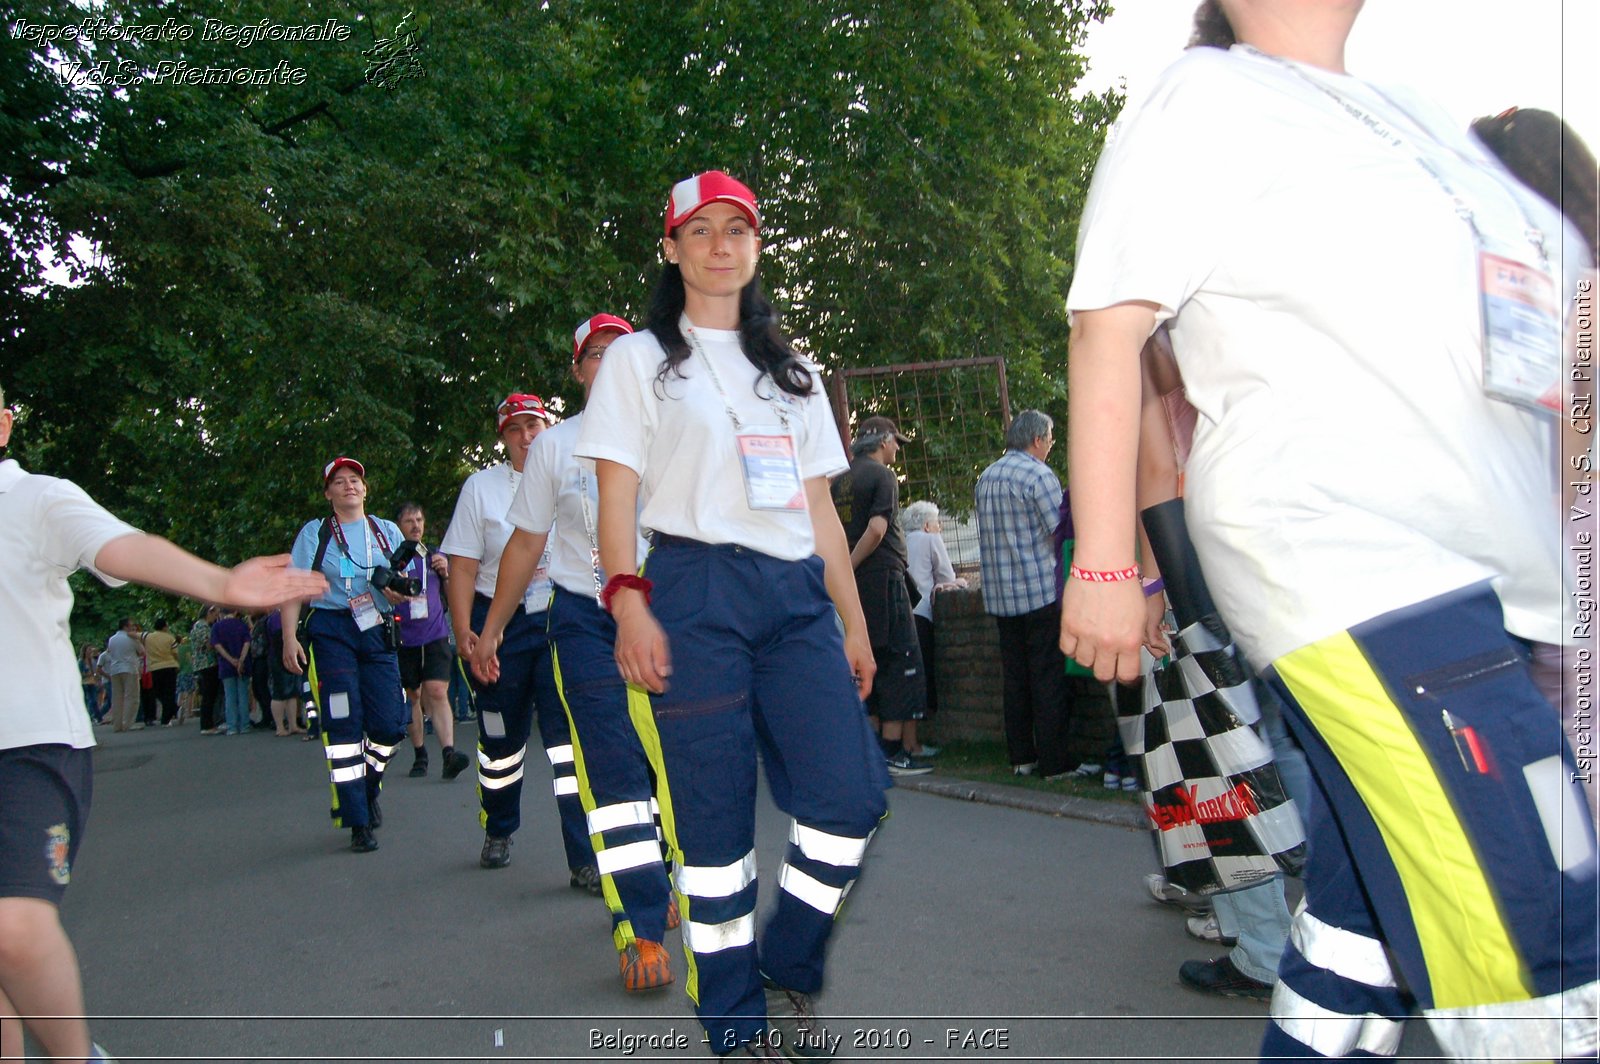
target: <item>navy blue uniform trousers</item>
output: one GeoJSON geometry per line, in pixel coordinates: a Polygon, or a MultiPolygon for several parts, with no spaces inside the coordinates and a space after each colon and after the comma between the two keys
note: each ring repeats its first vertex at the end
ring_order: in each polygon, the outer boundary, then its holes
{"type": "Polygon", "coordinates": [[[825,585],[821,558],[786,562],[737,545],[712,546],[659,535],[645,568],[654,585],[653,610],[668,639],[674,670],[665,694],[651,698],[659,754],[658,797],[667,838],[677,864],[676,880],[688,966],[687,988],[716,1054],[732,1052],[767,1030],[763,976],[788,989],[812,994],[822,986],[826,946],[846,894],[857,878],[869,838],[886,812],[885,791],[890,784],[880,747],[868,724],[843,648],[841,628],[825,585]],[[754,925],[757,890],[754,823],[758,752],[776,805],[793,819],[774,912],[758,939],[754,925]]]}
{"type": "MultiPolygon", "coordinates": [[[[479,735],[480,822],[489,836],[510,837],[520,826],[520,803],[527,745],[535,720],[554,775],[553,785],[560,818],[564,849],[569,870],[595,864],[579,796],[568,724],[556,685],[546,632],[547,613],[529,614],[519,606],[506,627],[498,654],[501,672],[497,683],[485,685],[471,678],[479,735]]],[[[470,618],[473,630],[481,633],[491,599],[476,593],[470,618]]]]}
{"type": "Polygon", "coordinates": [[[331,815],[337,827],[368,826],[370,803],[378,797],[385,767],[403,736],[410,717],[400,682],[396,652],[387,646],[382,625],[361,632],[348,610],[313,609],[308,619],[310,680],[319,715],[333,793],[331,815]]]}

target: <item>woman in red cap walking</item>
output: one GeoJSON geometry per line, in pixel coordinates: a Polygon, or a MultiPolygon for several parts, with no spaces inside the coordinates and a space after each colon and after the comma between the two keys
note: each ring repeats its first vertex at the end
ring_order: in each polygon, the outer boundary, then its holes
{"type": "MultiPolygon", "coordinates": [[[[571,887],[600,894],[600,883],[580,801],[568,724],[555,684],[546,634],[551,584],[543,559],[515,594],[519,607],[506,627],[498,683],[472,683],[479,734],[479,788],[485,837],[479,864],[486,869],[504,868],[510,861],[511,837],[520,825],[520,800],[528,740],[536,717],[541,740],[551,764],[571,887]]],[[[495,590],[502,553],[514,527],[505,518],[522,474],[529,448],[552,419],[538,395],[519,393],[506,396],[496,409],[496,427],[508,461],[474,473],[465,482],[440,550],[449,557],[451,578],[446,590],[459,657],[469,663],[495,590]]]]}
{"type": "Polygon", "coordinates": [[[811,1010],[835,916],[858,875],[868,840],[884,811],[888,773],[861,704],[876,671],[842,529],[829,493],[828,477],[848,467],[816,365],[795,355],[757,281],[760,217],[752,191],[724,173],[711,170],[673,186],[666,212],[664,266],[651,301],[647,331],[616,340],[603,363],[574,453],[596,461],[600,565],[610,575],[600,598],[618,625],[614,657],[625,680],[651,693],[652,718],[640,724],[645,747],[659,752],[657,791],[663,823],[674,858],[692,995],[714,1051],[826,1059],[831,1039],[811,1010]],[[774,915],[759,937],[755,929],[754,799],[758,751],[776,804],[793,818],[774,915]],[[637,574],[636,525],[654,530],[643,576],[637,574]]]}
{"type": "Polygon", "coordinates": [[[351,850],[366,853],[379,848],[373,831],[382,825],[378,799],[383,771],[404,734],[408,714],[401,693],[391,604],[368,580],[375,568],[383,567],[404,538],[395,523],[365,514],[367,486],[363,464],[343,455],[323,467],[325,493],[333,514],[306,523],[295,540],[291,555],[295,566],[323,573],[329,582],[327,592],[310,603],[305,625],[299,625],[300,605],[296,602],[283,606],[283,666],[294,675],[310,672],[310,689],[316,702],[334,796],[331,814],[336,826],[351,828],[351,850]]]}
{"type": "MultiPolygon", "coordinates": [[[[519,601],[518,589],[526,585],[549,544],[549,572],[554,585],[548,628],[557,685],[568,713],[580,790],[613,925],[624,989],[635,992],[665,986],[673,979],[663,934],[677,923],[654,814],[652,769],[631,717],[649,712],[647,694],[627,689],[613,660],[616,626],[597,601],[605,580],[596,559],[596,477],[573,459],[573,448],[586,415],[580,412],[547,432],[534,445],[506,519],[516,527],[502,555],[496,591],[478,643],[473,669],[481,681],[498,679],[497,647],[519,601]]],[[[624,318],[600,313],[579,325],[574,336],[573,374],[588,393],[610,343],[634,330],[624,318]]]]}

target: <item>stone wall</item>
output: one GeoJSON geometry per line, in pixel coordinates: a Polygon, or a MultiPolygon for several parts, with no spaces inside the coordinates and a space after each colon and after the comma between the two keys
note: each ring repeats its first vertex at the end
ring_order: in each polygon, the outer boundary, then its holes
{"type": "MultiPolygon", "coordinates": [[[[939,706],[936,718],[925,734],[943,739],[1003,739],[1002,680],[998,633],[994,619],[984,612],[981,590],[942,591],[935,596],[935,659],[939,706]]],[[[1100,762],[1115,728],[1106,690],[1091,679],[1069,677],[1068,684],[1075,698],[1069,733],[1069,763],[1100,762]]]]}

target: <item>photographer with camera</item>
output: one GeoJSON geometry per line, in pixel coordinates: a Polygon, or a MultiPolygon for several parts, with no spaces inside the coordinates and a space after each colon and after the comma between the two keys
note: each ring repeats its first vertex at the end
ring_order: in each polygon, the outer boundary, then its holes
{"type": "Polygon", "coordinates": [[[291,554],[293,564],[327,576],[328,592],[311,602],[303,623],[298,603],[283,607],[283,666],[296,676],[309,670],[312,696],[318,712],[334,795],[331,812],[335,825],[351,829],[351,850],[360,854],[379,848],[373,832],[382,823],[378,800],[383,771],[405,733],[408,713],[401,695],[395,620],[387,592],[400,597],[420,593],[420,582],[400,575],[417,551],[394,523],[365,514],[367,491],[364,466],[353,458],[340,456],[324,467],[324,493],[332,507],[333,515],[308,522],[297,536],[291,554]]]}

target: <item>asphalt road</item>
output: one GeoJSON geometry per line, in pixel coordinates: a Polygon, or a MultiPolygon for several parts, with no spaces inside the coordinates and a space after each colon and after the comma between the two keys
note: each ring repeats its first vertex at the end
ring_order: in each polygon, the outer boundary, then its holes
{"type": "MultiPolygon", "coordinates": [[[[476,794],[471,775],[443,782],[436,747],[431,778],[406,779],[411,754],[402,748],[385,789],[380,851],[356,856],[327,816],[328,786],[319,746],[260,732],[240,737],[202,737],[193,725],[115,735],[101,728],[93,815],[63,912],[80,955],[95,1038],[122,1061],[685,1060],[709,1056],[683,990],[677,932],[668,933],[680,983],[645,997],[623,993],[602,903],[567,886],[545,759],[530,756],[523,824],[507,870],[480,870],[476,794]]],[[[1266,1006],[1199,996],[1178,984],[1178,964],[1209,951],[1185,935],[1181,914],[1147,899],[1140,878],[1153,867],[1151,844],[1137,829],[899,788],[891,797],[892,817],[878,834],[834,941],[821,1010],[841,1037],[840,1060],[1254,1061],[1266,1006]]],[[[764,797],[758,821],[766,898],[788,825],[764,797]]],[[[1436,1053],[1420,1024],[1410,1025],[1408,1053],[1436,1053]]]]}

